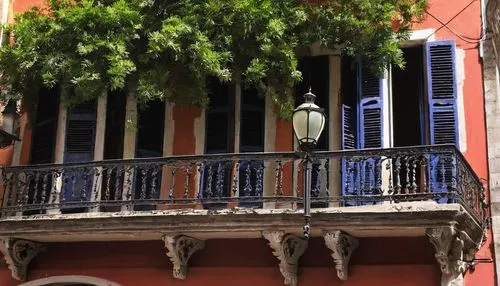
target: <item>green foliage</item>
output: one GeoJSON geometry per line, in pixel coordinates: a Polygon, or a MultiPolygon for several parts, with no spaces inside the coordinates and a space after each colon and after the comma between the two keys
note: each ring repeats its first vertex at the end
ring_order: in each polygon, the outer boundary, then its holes
{"type": "Polygon", "coordinates": [[[426,5],[426,0],[328,0],[312,2],[292,0],[100,0],[49,0],[47,9],[32,9],[16,16],[16,23],[6,28],[14,37],[13,44],[0,47],[0,84],[3,88],[2,100],[23,98],[29,102],[39,87],[60,85],[68,103],[74,103],[97,97],[105,90],[128,89],[136,92],[138,99],[144,102],[158,98],[178,102],[204,105],[208,103],[206,79],[215,77],[224,82],[241,80],[245,87],[254,87],[263,95],[272,97],[283,117],[289,118],[293,107],[292,86],[302,78],[297,68],[297,52],[317,43],[326,48],[339,49],[350,55],[362,56],[379,73],[388,63],[404,65],[398,43],[407,37],[411,23],[421,17],[426,5]],[[396,31],[393,26],[396,21],[398,25],[396,31]]]}

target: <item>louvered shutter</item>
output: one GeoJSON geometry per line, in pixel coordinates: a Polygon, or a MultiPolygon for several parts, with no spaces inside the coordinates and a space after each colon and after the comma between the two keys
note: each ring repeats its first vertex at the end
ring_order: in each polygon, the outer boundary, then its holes
{"type": "MultiPolygon", "coordinates": [[[[429,140],[430,144],[454,144],[458,147],[459,143],[458,132],[457,101],[457,90],[455,64],[455,43],[452,41],[437,41],[427,43],[426,48],[428,101],[429,107],[429,130],[430,136],[429,140]]],[[[435,155],[430,157],[430,188],[432,192],[446,192],[452,188],[453,180],[455,173],[455,159],[452,154],[446,155],[435,155]]],[[[440,200],[442,203],[445,199],[440,200]]]]}
{"type": "MultiPolygon", "coordinates": [[[[359,117],[358,121],[359,139],[358,145],[360,149],[369,148],[379,148],[383,147],[383,99],[382,79],[372,73],[366,65],[362,64],[358,64],[358,110],[359,117]]],[[[372,157],[370,158],[357,160],[356,171],[354,175],[356,176],[354,187],[360,195],[378,195],[380,191],[379,185],[381,174],[381,169],[380,164],[381,158],[372,157]]],[[[364,203],[369,203],[365,200],[364,203]]]]}
{"type": "MultiPolygon", "coordinates": [[[[68,110],[65,144],[64,163],[70,163],[87,162],[93,160],[96,126],[96,101],[93,100],[76,105],[68,110]]],[[[65,172],[64,181],[64,201],[85,201],[90,199],[90,193],[92,188],[93,170],[83,170],[79,168],[74,170],[69,169],[65,172]]]]}
{"type": "Polygon", "coordinates": [[[457,97],[455,67],[455,45],[453,41],[439,41],[427,43],[426,50],[428,85],[429,118],[430,128],[430,144],[455,144],[458,148],[457,115],[457,108],[456,101],[457,97]]]}
{"type": "Polygon", "coordinates": [[[376,76],[364,65],[358,65],[358,84],[359,116],[359,148],[382,148],[383,131],[382,124],[383,124],[382,109],[382,79],[376,76]]]}
{"type": "MultiPolygon", "coordinates": [[[[342,104],[342,121],[341,130],[342,146],[341,146],[343,150],[352,150],[357,148],[357,130],[356,126],[355,113],[352,107],[346,104],[342,104]]],[[[342,196],[351,195],[355,195],[355,188],[354,188],[356,165],[355,163],[351,162],[346,158],[342,158],[341,164],[342,170],[342,196]]],[[[351,205],[354,203],[352,202],[346,202],[346,204],[351,205]]]]}

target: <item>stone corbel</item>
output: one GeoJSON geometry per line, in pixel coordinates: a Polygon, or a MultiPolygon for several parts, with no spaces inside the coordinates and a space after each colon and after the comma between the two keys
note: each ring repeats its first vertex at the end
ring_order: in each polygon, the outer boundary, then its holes
{"type": "Polygon", "coordinates": [[[45,245],[34,241],[12,238],[2,238],[0,245],[0,250],[4,256],[9,269],[11,270],[12,276],[13,278],[21,281],[25,281],[27,277],[27,273],[29,264],[35,256],[36,257],[39,253],[46,251],[45,245]]]}
{"type": "Polygon", "coordinates": [[[296,286],[297,284],[298,261],[307,248],[308,244],[307,240],[291,234],[286,234],[281,231],[262,232],[263,237],[268,241],[269,245],[273,250],[273,254],[277,257],[280,262],[279,265],[280,271],[284,278],[284,285],[291,286],[296,286]]]}
{"type": "Polygon", "coordinates": [[[359,244],[358,239],[357,239],[342,231],[335,231],[331,232],[326,232],[324,236],[325,244],[332,252],[331,256],[332,256],[337,272],[337,276],[342,280],[347,280],[348,276],[348,267],[350,259],[352,254],[357,248],[359,244]]]}
{"type": "Polygon", "coordinates": [[[442,274],[441,283],[442,286],[463,286],[464,282],[463,273],[467,270],[468,264],[473,259],[475,254],[479,248],[477,244],[472,241],[466,233],[458,230],[452,226],[448,226],[444,227],[426,229],[426,235],[430,238],[430,242],[434,245],[436,252],[435,256],[440,266],[442,274]]]}
{"type": "Polygon", "coordinates": [[[204,248],[204,241],[192,237],[181,235],[164,235],[163,240],[167,251],[166,253],[169,258],[173,264],[173,274],[174,278],[181,279],[186,279],[187,269],[188,262],[192,254],[201,249],[204,248]]]}

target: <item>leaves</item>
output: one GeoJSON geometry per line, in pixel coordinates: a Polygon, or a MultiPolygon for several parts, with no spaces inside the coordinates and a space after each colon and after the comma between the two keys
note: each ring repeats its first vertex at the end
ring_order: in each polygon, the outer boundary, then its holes
{"type": "Polygon", "coordinates": [[[206,78],[215,77],[222,81],[241,80],[245,87],[254,87],[263,95],[272,97],[283,117],[289,117],[293,108],[292,86],[302,78],[297,68],[297,52],[315,43],[330,49],[340,49],[346,54],[363,56],[376,72],[381,72],[388,63],[404,65],[397,42],[407,38],[412,21],[421,19],[427,0],[325,0],[321,1],[273,0],[79,0],[49,0],[47,10],[34,8],[16,16],[16,23],[6,28],[14,35],[15,41],[0,48],[0,85],[3,89],[1,100],[24,98],[27,102],[35,96],[39,87],[43,85],[49,87],[60,86],[71,104],[99,96],[105,90],[117,90],[135,86],[139,101],[147,101],[158,98],[178,102],[204,105],[208,103],[206,78]],[[393,30],[394,20],[398,25],[398,31],[393,30]]]}

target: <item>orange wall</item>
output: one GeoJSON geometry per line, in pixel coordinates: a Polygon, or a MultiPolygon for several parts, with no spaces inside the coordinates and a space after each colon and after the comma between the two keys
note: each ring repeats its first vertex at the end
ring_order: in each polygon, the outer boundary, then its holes
{"type": "MultiPolygon", "coordinates": [[[[48,251],[38,256],[32,263],[29,274],[29,281],[56,275],[87,275],[107,279],[127,286],[174,285],[283,285],[283,280],[278,267],[278,262],[264,239],[249,239],[227,240],[207,240],[205,248],[192,256],[187,279],[183,281],[173,279],[171,263],[165,254],[161,241],[142,242],[82,243],[49,244],[48,251]]],[[[353,254],[349,280],[342,282],[337,278],[333,263],[328,250],[320,238],[311,239],[309,246],[300,261],[299,278],[300,285],[425,285],[439,285],[440,277],[439,268],[434,259],[432,246],[423,238],[412,238],[361,239],[359,249],[353,254]]],[[[18,282],[12,280],[6,267],[0,267],[0,286],[17,286],[18,282]]]]}
{"type": "MultiPolygon", "coordinates": [[[[479,39],[481,35],[481,10],[480,1],[476,1],[451,22],[447,26],[462,37],[467,36],[466,42],[445,27],[436,32],[436,40],[454,39],[457,47],[465,51],[464,65],[465,69],[465,77],[463,91],[467,145],[467,149],[464,155],[480,178],[487,182],[488,176],[485,110],[484,106],[482,64],[479,54],[479,43],[468,38],[479,39]]],[[[481,260],[475,271],[466,275],[466,285],[495,285],[495,270],[492,251],[492,233],[488,229],[487,240],[475,257],[481,260]]],[[[470,0],[429,0],[429,13],[445,23],[471,2],[470,0]]],[[[429,16],[423,23],[416,25],[415,29],[438,28],[442,25],[436,20],[429,16]]]]}
{"type": "MultiPolygon", "coordinates": [[[[478,175],[483,179],[488,179],[487,166],[486,137],[482,77],[482,66],[477,43],[469,43],[460,39],[446,28],[442,28],[436,34],[437,40],[455,39],[457,47],[465,51],[465,71],[464,96],[467,148],[465,155],[478,175]]],[[[88,253],[82,257],[83,261],[74,261],[73,266],[64,265],[64,254],[60,253],[52,263],[59,263],[50,267],[50,261],[39,262],[32,273],[34,277],[42,277],[59,273],[85,273],[98,276],[106,275],[116,281],[128,285],[152,285],[151,279],[159,279],[165,282],[172,280],[166,265],[144,266],[135,264],[128,266],[126,271],[117,269],[114,260],[107,265],[100,265],[105,269],[93,267],[95,262],[84,262],[88,253]]],[[[410,285],[415,282],[415,285],[437,285],[439,273],[434,264],[422,264],[416,263],[412,265],[401,265],[397,266],[383,265],[376,266],[361,264],[354,266],[352,271],[353,277],[342,285],[367,285],[363,281],[368,278],[372,281],[371,285],[389,285],[410,285]]],[[[249,285],[261,284],[266,285],[281,283],[281,277],[275,265],[258,267],[238,266],[229,263],[223,266],[191,267],[192,276],[184,284],[198,285],[208,277],[217,277],[220,285],[232,284],[236,281],[243,283],[242,276],[249,285]],[[260,275],[254,275],[256,270],[260,275]]],[[[174,111],[175,131],[173,154],[194,154],[195,138],[192,132],[195,118],[201,115],[198,108],[176,107],[174,111]]],[[[462,35],[472,38],[481,37],[480,1],[476,1],[447,26],[462,35]]],[[[477,255],[484,261],[476,267],[474,272],[466,275],[467,285],[494,285],[494,267],[492,262],[491,239],[489,239],[477,255]]],[[[468,4],[471,0],[429,0],[429,12],[443,21],[446,22],[468,4]]],[[[301,280],[307,280],[310,285],[341,285],[332,274],[334,270],[330,266],[307,267],[302,270],[301,280]]],[[[291,125],[285,122],[277,121],[276,151],[293,151],[293,142],[291,138],[291,125]]],[[[44,0],[14,0],[14,12],[22,11],[34,4],[41,4],[44,0]]],[[[431,17],[427,17],[423,23],[415,25],[415,29],[438,28],[442,25],[431,17]]],[[[18,285],[10,280],[0,281],[0,285],[18,285]]],[[[409,248],[401,250],[399,254],[407,255],[409,248]]],[[[27,155],[25,148],[30,149],[23,146],[23,153],[27,155]]],[[[73,254],[73,250],[68,248],[68,252],[73,254]]],[[[184,283],[179,281],[169,283],[184,283]]],[[[487,237],[492,237],[490,232],[487,237]]],[[[162,261],[167,259],[163,256],[162,261]]]]}

